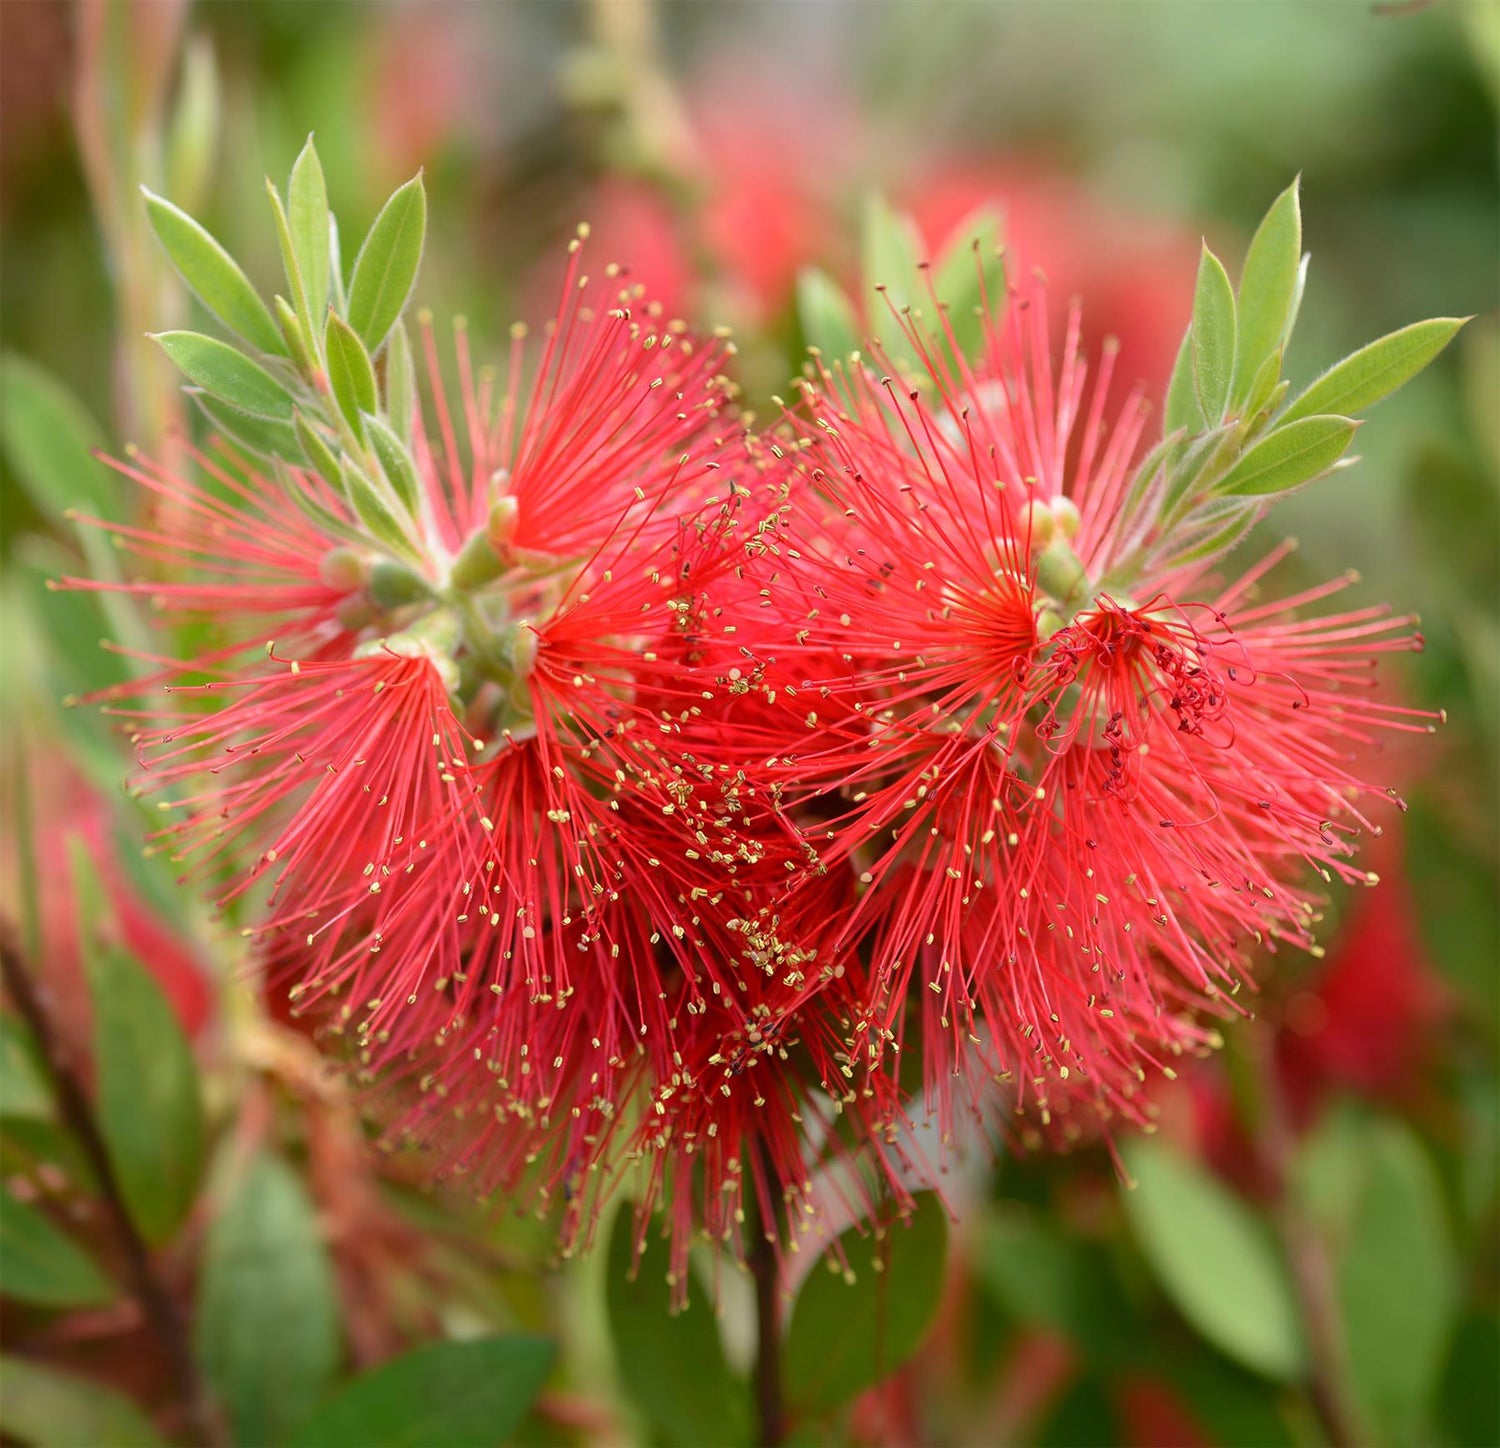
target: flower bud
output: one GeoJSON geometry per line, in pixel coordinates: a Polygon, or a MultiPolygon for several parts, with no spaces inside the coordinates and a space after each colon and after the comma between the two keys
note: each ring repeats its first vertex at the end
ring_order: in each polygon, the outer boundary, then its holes
{"type": "Polygon", "coordinates": [[[368,560],[351,548],[339,546],[328,550],[319,563],[319,579],[329,589],[342,593],[352,593],[364,587],[369,577],[368,560]]]}
{"type": "Polygon", "coordinates": [[[1044,549],[1052,539],[1056,528],[1056,520],[1047,502],[1039,498],[1035,498],[1019,506],[1016,515],[1017,528],[1021,538],[1034,551],[1044,549]]]}
{"type": "Polygon", "coordinates": [[[1080,525],[1080,513],[1077,505],[1071,498],[1060,495],[1051,501],[1051,513],[1058,529],[1064,538],[1070,541],[1076,538],[1080,525]]]}

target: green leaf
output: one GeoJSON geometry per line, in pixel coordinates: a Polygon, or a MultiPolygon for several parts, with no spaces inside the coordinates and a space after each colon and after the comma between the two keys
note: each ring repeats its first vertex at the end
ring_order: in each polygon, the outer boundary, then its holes
{"type": "Polygon", "coordinates": [[[918,1348],[935,1315],[943,1286],[947,1240],[947,1213],[934,1193],[921,1193],[911,1220],[883,1223],[877,1231],[850,1229],[839,1241],[853,1280],[837,1272],[815,1269],[797,1296],[787,1337],[784,1369],[787,1398],[798,1412],[816,1414],[837,1408],[899,1368],[918,1348]]]}
{"type": "Polygon", "coordinates": [[[316,1212],[296,1175],[278,1158],[263,1153],[255,1157],[242,1180],[227,1195],[207,1234],[195,1318],[197,1355],[203,1371],[233,1425],[236,1443],[272,1446],[283,1441],[322,1398],[337,1367],[341,1351],[339,1315],[333,1271],[316,1212]]]}
{"type": "Polygon", "coordinates": [[[345,455],[340,461],[340,478],[345,495],[356,516],[371,536],[401,556],[420,563],[420,559],[407,534],[403,520],[396,512],[386,491],[374,482],[345,455]]]}
{"type": "Polygon", "coordinates": [[[1194,299],[1190,337],[1194,393],[1207,424],[1216,424],[1223,418],[1228,404],[1236,351],[1236,306],[1233,288],[1221,262],[1203,243],[1194,299]]]}
{"type": "Polygon", "coordinates": [[[93,1379],[57,1371],[28,1360],[9,1356],[0,1359],[0,1427],[8,1439],[45,1448],[157,1448],[164,1443],[147,1417],[132,1400],[93,1379]]]}
{"type": "Polygon", "coordinates": [[[385,366],[385,384],[386,414],[395,433],[404,444],[410,444],[417,398],[416,380],[410,341],[404,322],[398,321],[391,331],[386,351],[385,366]]]}
{"type": "Polygon", "coordinates": [[[426,228],[426,197],[420,173],[392,195],[372,225],[356,260],[350,283],[347,312],[348,321],[373,353],[377,349],[407,304],[420,264],[426,228]]]}
{"type": "Polygon", "coordinates": [[[809,268],[802,271],[797,278],[797,311],[803,336],[808,345],[817,347],[829,361],[846,359],[859,345],[859,329],[853,306],[839,285],[821,269],[809,268]]]}
{"type": "Polygon", "coordinates": [[[114,1300],[117,1293],[102,1271],[74,1240],[62,1232],[35,1208],[14,1198],[8,1186],[0,1186],[0,1294],[17,1300],[52,1307],[100,1306],[114,1300]]]}
{"type": "Polygon", "coordinates": [[[1457,1308],[1456,1265],[1439,1186],[1431,1164],[1409,1128],[1390,1118],[1375,1124],[1366,1143],[1364,1182],[1345,1251],[1338,1265],[1338,1286],[1351,1384],[1370,1424],[1383,1442],[1405,1444],[1422,1441],[1457,1308]]]}
{"type": "Polygon", "coordinates": [[[7,1015],[0,1017],[0,1110],[10,1117],[49,1118],[52,1114],[52,1095],[45,1071],[39,1062],[29,1033],[19,1020],[7,1015]]]}
{"type": "Polygon", "coordinates": [[[1356,415],[1391,394],[1424,369],[1444,348],[1468,318],[1438,318],[1409,325],[1363,347],[1327,371],[1291,404],[1281,419],[1282,424],[1316,414],[1356,415]]]}
{"type": "Polygon", "coordinates": [[[648,1253],[632,1281],[633,1213],[627,1205],[616,1212],[607,1261],[607,1309],[620,1383],[666,1441],[689,1448],[699,1444],[748,1444],[751,1440],[747,1389],[728,1370],[715,1316],[699,1294],[678,1314],[671,1313],[671,1289],[659,1261],[648,1253]]]}
{"type": "Polygon", "coordinates": [[[1241,406],[1248,401],[1262,364],[1284,345],[1297,286],[1301,252],[1301,228],[1299,184],[1296,180],[1275,200],[1253,237],[1245,261],[1238,297],[1234,401],[1241,406]]]}
{"type": "Polygon", "coordinates": [[[539,1337],[500,1336],[484,1339],[431,1343],[410,1351],[354,1379],[297,1428],[290,1441],[294,1448],[430,1448],[486,1448],[508,1440],[525,1418],[552,1367],[556,1354],[554,1343],[539,1337]]]}
{"type": "Polygon", "coordinates": [[[142,187],[149,220],[172,264],[184,282],[216,317],[260,351],[284,355],[285,347],[276,321],[241,268],[221,245],[200,223],[170,202],[142,187]]]}
{"type": "Polygon", "coordinates": [[[99,427],[80,402],[43,368],[12,353],[0,361],[0,432],[8,461],[36,507],[55,522],[73,508],[108,519],[118,511],[119,478],[93,455],[105,442],[99,427]]]}
{"type": "Polygon", "coordinates": [[[1004,258],[1001,254],[1002,220],[994,210],[984,205],[969,215],[953,233],[953,242],[934,270],[934,284],[937,297],[947,307],[948,323],[959,355],[971,363],[983,354],[988,313],[998,313],[1005,300],[1004,258]]]}
{"type": "Polygon", "coordinates": [[[1295,489],[1325,474],[1345,454],[1359,425],[1347,418],[1335,416],[1316,416],[1281,425],[1248,450],[1212,491],[1218,495],[1256,497],[1272,496],[1295,489]]]}
{"type": "Polygon", "coordinates": [[[1192,330],[1190,325],[1183,337],[1167,390],[1164,411],[1164,435],[1169,436],[1183,430],[1190,436],[1205,432],[1208,426],[1194,388],[1192,353],[1192,330]]]}
{"type": "Polygon", "coordinates": [[[280,456],[296,459],[299,454],[298,440],[294,428],[283,422],[242,412],[199,389],[187,388],[187,393],[215,430],[254,455],[265,458],[280,456]]]}
{"type": "Polygon", "coordinates": [[[151,334],[173,362],[194,384],[235,407],[255,415],[290,421],[293,401],[284,387],[263,368],[230,345],[206,335],[185,331],[151,334]]]}
{"type": "Polygon", "coordinates": [[[288,186],[287,207],[290,238],[305,301],[304,316],[312,328],[325,313],[329,296],[330,260],[329,208],[324,175],[313,138],[310,134],[293,167],[288,186]]]}
{"type": "Polygon", "coordinates": [[[997,1207],[984,1219],[974,1262],[978,1278],[1016,1319],[1066,1336],[1097,1362],[1112,1364],[1129,1361],[1139,1349],[1140,1321],[1120,1289],[1105,1249],[1053,1227],[1024,1207],[1008,1202],[997,1207]]]}
{"type": "Polygon", "coordinates": [[[420,516],[420,485],[415,462],[406,446],[385,422],[377,416],[367,413],[362,419],[385,478],[413,520],[420,516]]]}
{"type": "Polygon", "coordinates": [[[863,291],[858,300],[862,309],[873,316],[885,310],[870,294],[871,289],[882,288],[887,298],[897,306],[914,304],[918,299],[919,263],[922,243],[914,224],[909,217],[897,212],[877,193],[865,198],[862,216],[861,243],[861,280],[863,291]]]}
{"type": "Polygon", "coordinates": [[[1292,1380],[1302,1375],[1305,1358],[1300,1319],[1288,1274],[1264,1226],[1244,1203],[1205,1171],[1159,1142],[1136,1138],[1126,1149],[1125,1162],[1136,1184],[1124,1193],[1124,1206],[1136,1238],[1163,1289],[1187,1321],[1210,1342],[1243,1365],[1272,1378],[1292,1380]]]}
{"type": "Polygon", "coordinates": [[[341,478],[341,470],[338,458],[316,427],[300,410],[294,412],[293,427],[301,454],[310,468],[328,482],[338,484],[341,478]]]}
{"type": "Polygon", "coordinates": [[[94,1049],[99,1123],[126,1206],[143,1236],[155,1246],[170,1240],[196,1199],[204,1158],[204,1118],[196,1066],[192,1053],[167,997],[144,966],[125,950],[87,950],[87,969],[94,1020],[94,1049]]]}
{"type": "Polygon", "coordinates": [[[374,412],[377,405],[376,379],[371,361],[358,334],[335,312],[329,310],[324,338],[330,387],[340,410],[356,434],[363,436],[361,414],[374,412]]]}

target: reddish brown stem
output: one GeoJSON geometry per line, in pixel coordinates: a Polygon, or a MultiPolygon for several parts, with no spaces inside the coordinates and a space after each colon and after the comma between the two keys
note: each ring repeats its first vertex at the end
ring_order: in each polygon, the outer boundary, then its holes
{"type": "Polygon", "coordinates": [[[177,1303],[158,1274],[149,1249],[131,1219],[90,1102],[54,1029],[9,921],[0,921],[0,967],[6,992],[27,1025],[51,1073],[59,1114],[79,1145],[98,1184],[103,1207],[121,1248],[133,1296],[168,1360],[174,1385],[195,1442],[213,1446],[225,1442],[190,1350],[185,1325],[177,1303]]]}

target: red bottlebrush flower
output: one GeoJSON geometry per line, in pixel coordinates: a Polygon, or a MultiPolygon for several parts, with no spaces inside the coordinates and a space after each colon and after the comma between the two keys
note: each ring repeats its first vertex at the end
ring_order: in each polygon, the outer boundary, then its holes
{"type": "Polygon", "coordinates": [[[867,1136],[895,1110],[890,1087],[855,1092],[846,1082],[848,1022],[867,984],[821,952],[803,922],[779,944],[774,903],[807,855],[747,746],[759,727],[733,679],[761,526],[749,502],[765,467],[721,415],[720,351],[619,309],[596,313],[574,275],[526,389],[519,333],[506,391],[475,375],[460,344],[461,423],[446,409],[429,334],[433,426],[412,422],[418,498],[386,500],[401,529],[365,527],[354,498],[304,469],[266,478],[224,457],[199,459],[231,501],[142,464],[125,470],[147,488],[172,494],[174,525],[117,530],[129,551],[175,576],[128,586],[171,615],[225,620],[229,643],[182,667],[165,708],[115,705],[135,729],[146,789],[168,795],[162,843],[218,879],[225,904],[261,894],[265,913],[247,927],[276,979],[324,1032],[347,1035],[362,1070],[390,1091],[393,1118],[483,1185],[568,1200],[569,1236],[583,1235],[621,1152],[653,1159],[652,1194],[669,1202],[679,1261],[697,1224],[723,1236],[751,1190],[764,1210],[808,1190],[814,1121],[838,1151],[837,1114],[867,1136]]]}
{"type": "Polygon", "coordinates": [[[1349,837],[1367,823],[1358,798],[1383,792],[1352,775],[1350,752],[1383,728],[1429,729],[1425,716],[1376,703],[1367,693],[1378,656],[1418,645],[1407,620],[1374,608],[1301,621],[1296,612],[1339,590],[1340,582],[1274,603],[1255,597],[1278,552],[1227,587],[1210,585],[1204,563],[1179,563],[1181,536],[1158,536],[1154,500],[1128,497],[1144,411],[1135,396],[1109,433],[1103,414],[1113,354],[1088,392],[1075,309],[1058,365],[1050,357],[1045,301],[1034,285],[1019,292],[973,368],[915,322],[906,325],[929,375],[909,391],[862,371],[842,385],[826,372],[809,384],[799,464],[808,479],[795,543],[807,561],[800,585],[783,589],[784,610],[797,638],[778,663],[820,707],[787,770],[789,798],[841,797],[844,811],[818,835],[823,862],[856,872],[863,888],[838,945],[868,949],[873,989],[857,1031],[876,1070],[887,1041],[920,1040],[929,1090],[947,1118],[952,1077],[974,1062],[1013,1085],[1017,1103],[1071,1136],[1099,1117],[1141,1114],[1144,1073],[1215,1039],[1198,1017],[1224,1012],[1255,951],[1283,941],[1310,947],[1317,900],[1301,883],[1309,870],[1359,881],[1349,837]]]}

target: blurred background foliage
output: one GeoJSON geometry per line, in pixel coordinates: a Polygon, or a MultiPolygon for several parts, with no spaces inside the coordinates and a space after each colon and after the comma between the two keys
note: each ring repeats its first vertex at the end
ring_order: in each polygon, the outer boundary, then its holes
{"type": "Polygon", "coordinates": [[[89,447],[170,449],[189,419],[167,368],[141,336],[188,319],[190,304],[151,244],[135,188],[144,182],[199,215],[262,284],[277,266],[262,190],[315,131],[335,210],[362,225],[394,186],[424,167],[431,214],[420,298],[498,355],[510,320],[548,314],[563,243],[586,218],[599,246],[692,320],[735,327],[746,404],[765,412],[800,364],[797,275],[815,264],[842,281],[877,332],[883,315],[858,262],[861,207],[877,191],[911,214],[934,253],[981,203],[998,208],[1014,255],[1084,302],[1090,337],[1119,336],[1124,373],[1160,390],[1188,316],[1198,235],[1234,259],[1271,198],[1300,171],[1313,277],[1288,375],[1299,384],[1362,342],[1423,316],[1478,314],[1456,344],[1360,432],[1364,462],[1290,501],[1272,527],[1298,534],[1307,582],[1356,567],[1361,598],[1420,613],[1428,648],[1390,683],[1413,704],[1448,712],[1439,734],[1388,747],[1381,766],[1411,806],[1366,847],[1382,888],[1332,902],[1323,960],[1280,959],[1224,1051],[1161,1093],[1158,1137],[953,1171],[949,1244],[932,1202],[883,1272],[805,1285],[791,1318],[792,1363],[853,1343],[823,1375],[791,1372],[798,1442],[1191,1443],[1500,1443],[1500,1149],[1496,726],[1500,715],[1500,190],[1496,162],[1500,8],[1490,3],[858,3],[315,3],[311,0],[8,0],[0,9],[0,327],[3,331],[5,839],[0,856],[7,952],[33,972],[54,1040],[97,1115],[102,1141],[82,1141],[13,987],[0,1023],[0,1165],[4,1188],[0,1438],[23,1443],[732,1442],[748,1436],[749,1289],[729,1273],[717,1323],[704,1299],[670,1319],[657,1254],[626,1284],[620,1228],[583,1261],[555,1263],[549,1228],[430,1184],[421,1159],[371,1153],[354,1101],[258,997],[232,931],[140,851],[145,819],[118,791],[129,751],[96,714],[57,705],[128,667],[97,639],[137,640],[136,621],[43,580],[114,561],[63,517],[67,507],[128,519],[127,489],[88,457],[89,447]]]}

